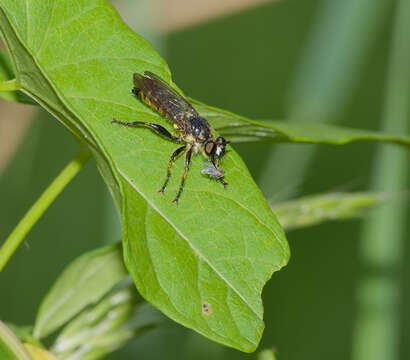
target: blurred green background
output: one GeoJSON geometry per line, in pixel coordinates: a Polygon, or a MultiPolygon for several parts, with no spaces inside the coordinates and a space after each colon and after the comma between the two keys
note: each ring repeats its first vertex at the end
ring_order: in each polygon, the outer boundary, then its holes
{"type": "MultiPolygon", "coordinates": [[[[146,24],[140,25],[139,31],[150,39],[169,64],[176,83],[190,96],[206,103],[256,119],[291,119],[295,121],[330,121],[357,128],[380,129],[394,16],[397,2],[392,0],[284,0],[254,7],[199,25],[163,34],[146,24]]],[[[362,220],[329,223],[288,233],[292,256],[289,265],[273,277],[263,292],[266,329],[260,346],[276,348],[278,359],[291,360],[329,358],[336,360],[352,359],[356,317],[357,313],[356,296],[360,278],[369,270],[361,265],[359,251],[362,220]]],[[[108,193],[92,161],[66,189],[35,227],[0,276],[0,318],[18,324],[32,324],[39,302],[66,264],[85,251],[120,239],[119,222],[108,193]]],[[[236,145],[235,149],[242,155],[255,179],[269,199],[276,200],[327,191],[360,191],[369,189],[377,145],[370,143],[357,143],[339,147],[331,146],[248,144],[236,145]]],[[[19,219],[52,179],[77,152],[77,145],[71,135],[47,113],[41,111],[32,122],[17,152],[0,178],[0,239],[5,239],[19,219]]],[[[109,357],[113,359],[255,359],[254,355],[243,354],[214,343],[169,321],[162,327],[150,332],[109,357]]],[[[410,358],[410,311],[404,305],[410,301],[410,269],[407,260],[399,272],[401,316],[398,359],[410,358]]],[[[148,2],[139,2],[135,7],[159,6],[148,2]]],[[[408,240],[403,249],[403,256],[409,256],[408,240]]]]}

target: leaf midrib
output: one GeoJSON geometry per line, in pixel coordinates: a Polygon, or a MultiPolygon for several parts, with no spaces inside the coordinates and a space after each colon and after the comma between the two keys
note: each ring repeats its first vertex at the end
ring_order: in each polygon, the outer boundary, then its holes
{"type": "Polygon", "coordinates": [[[210,267],[229,287],[235,291],[235,292],[255,315],[258,319],[263,320],[263,318],[259,315],[257,310],[250,304],[248,302],[238,290],[231,284],[229,280],[224,277],[214,266],[192,243],[189,239],[169,218],[157,208],[153,202],[149,200],[141,190],[137,187],[135,183],[130,180],[127,175],[122,172],[121,169],[116,169],[119,173],[144,199],[162,218],[166,220],[168,224],[172,226],[177,233],[182,237],[198,256],[202,258],[210,267]]]}

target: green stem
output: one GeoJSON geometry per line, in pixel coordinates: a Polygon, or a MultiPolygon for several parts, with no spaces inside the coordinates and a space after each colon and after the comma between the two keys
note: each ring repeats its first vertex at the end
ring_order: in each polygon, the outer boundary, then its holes
{"type": "Polygon", "coordinates": [[[16,79],[11,79],[13,80],[3,81],[5,82],[0,82],[0,92],[2,92],[15,91],[20,90],[20,85],[18,84],[16,79]]]}
{"type": "Polygon", "coordinates": [[[6,240],[0,250],[0,272],[4,267],[10,258],[30,230],[56,198],[66,186],[74,177],[84,165],[90,157],[89,151],[84,148],[61,172],[53,181],[36,202],[32,206],[20,221],[6,240]]]}

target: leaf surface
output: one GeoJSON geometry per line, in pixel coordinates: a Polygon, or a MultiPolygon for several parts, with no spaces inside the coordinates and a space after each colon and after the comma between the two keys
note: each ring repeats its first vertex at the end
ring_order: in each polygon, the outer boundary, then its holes
{"type": "Polygon", "coordinates": [[[59,334],[50,350],[60,359],[72,359],[91,360],[104,358],[106,354],[110,353],[120,348],[133,339],[144,334],[158,324],[157,318],[159,313],[142,300],[138,294],[133,284],[130,282],[129,286],[125,287],[120,286],[103,298],[99,303],[89,307],[83,311],[69,322],[59,334]],[[140,321],[136,324],[136,317],[138,320],[151,311],[151,318],[145,322],[140,321]],[[143,307],[144,314],[139,313],[143,307]],[[87,339],[86,343],[83,339],[87,339]]]}
{"type": "Polygon", "coordinates": [[[70,319],[87,306],[96,302],[114,286],[128,275],[122,260],[122,249],[119,243],[118,245],[106,247],[86,253],[78,258],[69,265],[57,280],[47,295],[42,302],[37,317],[33,333],[36,338],[41,338],[47,336],[70,319]]]}
{"type": "Polygon", "coordinates": [[[200,173],[203,160],[195,156],[179,206],[171,203],[179,185],[184,162],[177,161],[165,196],[158,195],[157,191],[164,180],[168,159],[177,146],[157,136],[147,129],[131,129],[111,125],[112,117],[127,122],[136,120],[154,122],[169,127],[165,120],[131,96],[132,73],[150,70],[170,82],[170,72],[165,62],[146,41],[134,33],[125,25],[111,5],[105,0],[0,0],[0,24],[2,33],[12,55],[16,77],[23,90],[41,104],[92,150],[100,170],[122,214],[124,253],[126,265],[140,293],[157,308],[176,321],[222,343],[244,351],[253,351],[259,342],[263,329],[263,308],[260,296],[264,285],[271,275],[288,262],[289,250],[283,231],[239,156],[231,148],[223,163],[229,185],[228,190],[200,173]]]}

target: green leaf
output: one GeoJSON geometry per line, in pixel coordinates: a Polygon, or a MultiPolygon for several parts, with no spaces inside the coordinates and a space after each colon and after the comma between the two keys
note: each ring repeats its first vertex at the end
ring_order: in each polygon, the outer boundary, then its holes
{"type": "Polygon", "coordinates": [[[122,260],[121,246],[119,244],[114,246],[110,246],[89,252],[81,256],[71,263],[57,280],[48,294],[41,303],[37,316],[33,333],[36,338],[41,338],[46,336],[54,331],[87,306],[96,302],[114,286],[128,275],[122,260]]]}
{"type": "Polygon", "coordinates": [[[211,123],[221,134],[229,139],[233,142],[252,142],[263,141],[277,143],[283,143],[287,142],[296,143],[320,143],[336,145],[341,145],[356,141],[374,141],[387,142],[410,147],[410,136],[402,134],[391,134],[374,131],[356,129],[318,123],[263,120],[257,121],[248,119],[244,117],[230,112],[206,105],[191,99],[197,109],[201,114],[209,119],[211,123]]]}
{"type": "Polygon", "coordinates": [[[28,343],[25,343],[24,346],[27,351],[30,355],[32,360],[58,360],[55,356],[48,351],[28,343]]]}
{"type": "Polygon", "coordinates": [[[165,196],[158,195],[157,191],[164,180],[168,159],[177,146],[157,136],[147,129],[132,129],[111,125],[112,117],[126,122],[135,120],[155,122],[170,127],[164,119],[130,95],[133,72],[153,71],[166,80],[170,81],[170,72],[165,62],[144,39],[135,34],[125,25],[111,5],[106,0],[83,0],[74,2],[66,0],[0,0],[0,27],[13,56],[16,77],[23,90],[54,115],[82,141],[86,141],[95,156],[99,168],[122,214],[125,262],[141,295],[174,320],[203,334],[214,340],[244,351],[254,351],[259,341],[264,327],[261,294],[263,286],[273,273],[285,265],[289,257],[289,249],[284,233],[239,156],[231,148],[223,163],[229,185],[226,191],[220,184],[202,175],[200,171],[203,159],[195,157],[178,207],[171,203],[179,185],[184,162],[178,160],[165,196]]]}
{"type": "MultiPolygon", "coordinates": [[[[51,350],[61,359],[79,359],[86,360],[97,359],[121,347],[127,342],[145,333],[152,328],[158,322],[156,317],[151,317],[151,321],[136,323],[134,317],[141,318],[140,308],[145,307],[134,286],[120,289],[108,295],[97,304],[91,307],[86,309],[75,318],[69,322],[63,330],[58,336],[51,350]],[[87,339],[86,343],[83,339],[87,339]]],[[[144,312],[149,312],[149,309],[144,309],[144,312]]]]}
{"type": "Polygon", "coordinates": [[[21,343],[18,339],[5,325],[1,320],[0,322],[0,359],[5,360],[31,360],[30,356],[29,356],[21,343]]]}
{"type": "Polygon", "coordinates": [[[374,193],[331,193],[327,194],[312,195],[293,200],[275,204],[272,205],[272,210],[275,214],[286,231],[314,225],[330,220],[338,220],[354,218],[362,216],[371,208],[376,206],[386,199],[385,195],[374,193]]]}

